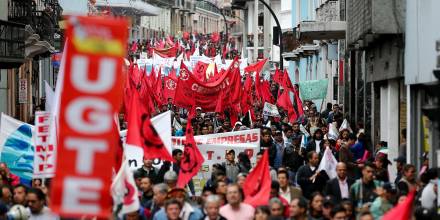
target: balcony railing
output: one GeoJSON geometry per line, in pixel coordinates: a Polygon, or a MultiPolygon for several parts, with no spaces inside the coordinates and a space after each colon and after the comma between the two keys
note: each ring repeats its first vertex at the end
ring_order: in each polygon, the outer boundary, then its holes
{"type": "Polygon", "coordinates": [[[199,8],[215,13],[220,14],[220,11],[212,5],[206,2],[202,1],[196,1],[195,3],[197,8],[199,8]]]}
{"type": "Polygon", "coordinates": [[[24,58],[24,53],[25,45],[24,47],[25,29],[25,25],[18,23],[7,21],[0,20],[0,61],[2,68],[9,68],[19,66],[23,62],[24,58]]]}

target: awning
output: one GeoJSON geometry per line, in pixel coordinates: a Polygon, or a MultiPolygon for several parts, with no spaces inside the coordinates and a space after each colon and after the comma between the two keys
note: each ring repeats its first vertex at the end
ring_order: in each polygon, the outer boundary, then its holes
{"type": "Polygon", "coordinates": [[[105,9],[109,7],[110,8],[112,13],[119,15],[128,15],[151,16],[156,16],[160,14],[162,9],[140,0],[97,0],[95,6],[100,9],[105,9]]]}
{"type": "Polygon", "coordinates": [[[300,39],[307,39],[309,38],[314,40],[337,39],[344,39],[346,30],[346,21],[306,21],[304,22],[300,22],[299,27],[300,35],[300,39]]]}

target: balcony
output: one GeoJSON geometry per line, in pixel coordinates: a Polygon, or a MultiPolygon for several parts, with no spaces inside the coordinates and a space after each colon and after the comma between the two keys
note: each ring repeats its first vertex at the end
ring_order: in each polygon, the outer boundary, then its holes
{"type": "Polygon", "coordinates": [[[196,1],[195,4],[196,8],[198,8],[204,10],[220,15],[220,11],[211,4],[208,3],[203,1],[196,1]]]}
{"type": "Polygon", "coordinates": [[[303,39],[319,40],[340,39],[345,39],[346,28],[347,26],[345,21],[341,21],[339,6],[340,2],[338,1],[327,1],[320,5],[316,10],[316,21],[304,21],[300,22],[299,26],[300,38],[303,39]]]}
{"type": "Polygon", "coordinates": [[[303,21],[305,22],[300,22],[299,26],[300,34],[301,38],[310,38],[314,40],[340,39],[344,39],[346,31],[346,21],[303,21]]]}
{"type": "MultiPolygon", "coordinates": [[[[161,8],[155,6],[149,3],[145,0],[97,0],[95,5],[99,10],[104,10],[110,7],[112,12],[117,15],[138,16],[158,16],[161,12],[161,8]]],[[[172,1],[159,1],[166,3],[172,1]]],[[[160,2],[158,1],[152,1],[155,2],[160,2]]]]}
{"type": "Polygon", "coordinates": [[[12,22],[0,20],[0,69],[6,69],[19,67],[24,61],[25,55],[25,25],[23,24],[12,22]]]}

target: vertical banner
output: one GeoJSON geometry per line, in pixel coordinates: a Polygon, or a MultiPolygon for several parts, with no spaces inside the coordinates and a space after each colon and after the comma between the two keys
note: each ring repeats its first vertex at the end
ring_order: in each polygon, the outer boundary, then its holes
{"type": "Polygon", "coordinates": [[[123,91],[122,86],[123,79],[122,70],[126,53],[127,29],[127,20],[96,17],[68,17],[66,28],[66,35],[67,43],[64,51],[66,58],[64,69],[64,81],[62,86],[57,147],[56,172],[51,193],[52,202],[51,206],[54,211],[64,217],[96,216],[100,218],[109,218],[112,208],[112,200],[110,190],[112,175],[112,169],[115,163],[115,151],[119,141],[119,136],[113,116],[117,113],[122,102],[123,91]]]}
{"type": "Polygon", "coordinates": [[[41,111],[37,111],[35,114],[35,144],[34,167],[34,172],[33,174],[34,178],[52,178],[55,173],[55,163],[56,151],[53,144],[49,144],[49,133],[50,121],[51,117],[50,112],[41,111]]]}

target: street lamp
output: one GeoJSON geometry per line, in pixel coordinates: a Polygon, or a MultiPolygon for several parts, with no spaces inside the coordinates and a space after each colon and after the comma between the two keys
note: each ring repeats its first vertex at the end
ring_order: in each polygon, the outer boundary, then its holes
{"type": "Polygon", "coordinates": [[[195,0],[199,2],[203,2],[207,3],[217,9],[219,12],[223,17],[224,21],[226,38],[226,42],[227,42],[228,34],[228,29],[226,17],[220,8],[215,4],[207,0],[195,0]]]}
{"type": "MultiPolygon", "coordinates": [[[[279,54],[280,58],[280,69],[282,72],[284,68],[283,63],[282,50],[283,52],[283,44],[282,39],[281,26],[277,17],[271,7],[263,0],[257,0],[261,3],[269,10],[276,23],[277,27],[277,34],[279,39],[278,43],[280,48],[279,54]]],[[[243,7],[243,3],[247,1],[254,1],[252,0],[236,0],[236,1],[231,4],[233,4],[232,7],[234,8],[246,10],[243,7]]]]}

